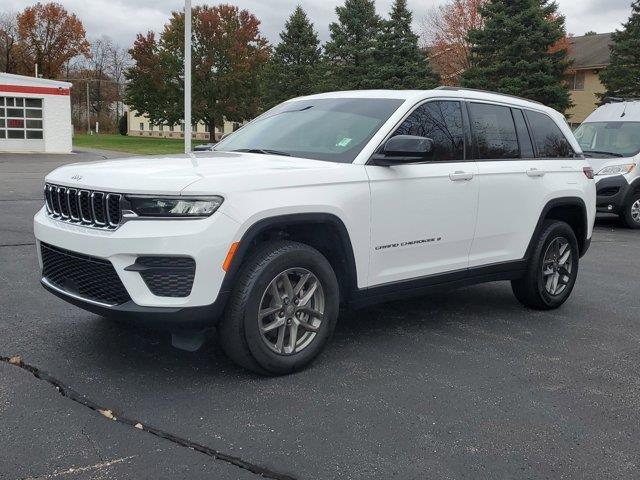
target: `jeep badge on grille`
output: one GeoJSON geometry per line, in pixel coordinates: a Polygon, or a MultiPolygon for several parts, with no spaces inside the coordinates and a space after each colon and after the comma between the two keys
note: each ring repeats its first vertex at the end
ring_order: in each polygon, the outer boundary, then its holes
{"type": "Polygon", "coordinates": [[[84,177],[81,175],[77,174],[71,177],[72,180],[78,180],[78,181],[82,179],[84,177]]]}

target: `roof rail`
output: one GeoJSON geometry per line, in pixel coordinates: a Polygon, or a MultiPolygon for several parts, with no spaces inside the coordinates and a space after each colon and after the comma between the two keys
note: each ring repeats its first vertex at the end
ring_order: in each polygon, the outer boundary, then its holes
{"type": "Polygon", "coordinates": [[[612,97],[606,97],[603,99],[603,103],[607,104],[612,103],[622,103],[627,102],[640,101],[640,98],[632,98],[612,97]]]}
{"type": "Polygon", "coordinates": [[[435,90],[460,91],[464,91],[491,94],[506,97],[517,99],[534,103],[541,105],[545,105],[538,101],[525,98],[513,95],[490,91],[478,89],[460,87],[450,86],[438,86],[435,90]]]}

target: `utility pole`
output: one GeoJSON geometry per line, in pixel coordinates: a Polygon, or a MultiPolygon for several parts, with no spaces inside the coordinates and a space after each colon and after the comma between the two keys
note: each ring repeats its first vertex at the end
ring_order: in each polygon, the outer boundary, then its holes
{"type": "Polygon", "coordinates": [[[184,125],[185,123],[184,144],[185,154],[191,154],[191,137],[192,133],[191,110],[191,48],[192,44],[191,33],[192,26],[191,17],[191,0],[185,0],[185,21],[184,42],[185,46],[184,61],[184,125]]]}
{"type": "Polygon", "coordinates": [[[87,135],[91,135],[90,113],[90,88],[89,81],[86,81],[86,88],[87,108],[87,135]]]}

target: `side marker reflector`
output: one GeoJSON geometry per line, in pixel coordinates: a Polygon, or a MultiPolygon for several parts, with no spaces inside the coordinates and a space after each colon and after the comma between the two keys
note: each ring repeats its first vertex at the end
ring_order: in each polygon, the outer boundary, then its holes
{"type": "Polygon", "coordinates": [[[222,267],[225,272],[227,272],[230,267],[231,264],[239,245],[239,242],[234,242],[230,247],[222,267]]]}

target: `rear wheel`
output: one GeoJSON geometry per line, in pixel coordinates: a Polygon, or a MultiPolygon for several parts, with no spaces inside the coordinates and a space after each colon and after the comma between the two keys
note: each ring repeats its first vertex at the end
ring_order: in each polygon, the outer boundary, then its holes
{"type": "Polygon", "coordinates": [[[512,290],[519,301],[528,307],[541,310],[555,309],[562,305],[569,297],[574,287],[578,275],[579,252],[577,241],[574,233],[569,225],[561,221],[550,220],[545,222],[530,259],[525,276],[520,279],[512,281],[512,290]]]}
{"type": "Polygon", "coordinates": [[[269,375],[286,374],[303,368],[319,354],[332,334],[337,319],[339,303],[338,283],[330,264],[320,252],[304,244],[288,241],[270,242],[258,250],[248,259],[238,274],[235,287],[224,317],[219,327],[219,339],[223,350],[236,363],[257,373],[269,375]]]}
{"type": "Polygon", "coordinates": [[[640,193],[635,193],[630,200],[623,210],[620,214],[620,217],[627,227],[634,229],[640,229],[640,193]]]}

